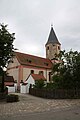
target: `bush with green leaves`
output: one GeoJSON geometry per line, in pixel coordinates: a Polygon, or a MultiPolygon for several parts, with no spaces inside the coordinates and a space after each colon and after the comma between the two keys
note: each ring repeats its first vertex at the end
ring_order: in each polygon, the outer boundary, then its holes
{"type": "Polygon", "coordinates": [[[45,85],[44,80],[42,79],[38,80],[36,80],[35,83],[34,88],[40,88],[40,89],[44,87],[45,85]]]}

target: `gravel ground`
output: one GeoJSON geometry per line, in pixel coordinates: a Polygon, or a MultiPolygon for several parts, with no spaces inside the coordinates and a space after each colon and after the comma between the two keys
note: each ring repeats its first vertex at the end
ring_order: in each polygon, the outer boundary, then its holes
{"type": "Polygon", "coordinates": [[[80,99],[60,99],[62,100],[56,99],[44,99],[36,97],[26,94],[14,93],[19,95],[19,102],[10,103],[6,103],[4,100],[4,102],[0,102],[0,116],[7,115],[19,115],[25,113],[41,112],[45,111],[49,111],[54,109],[55,110],[69,108],[73,106],[80,106],[80,99]]]}

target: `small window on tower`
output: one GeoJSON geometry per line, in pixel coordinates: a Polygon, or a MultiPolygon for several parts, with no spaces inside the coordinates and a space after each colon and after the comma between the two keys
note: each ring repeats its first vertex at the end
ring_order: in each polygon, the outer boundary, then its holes
{"type": "Polygon", "coordinates": [[[60,50],[60,46],[58,46],[58,50],[60,50]]]}
{"type": "Polygon", "coordinates": [[[48,45],[47,50],[49,50],[49,46],[48,45]]]}

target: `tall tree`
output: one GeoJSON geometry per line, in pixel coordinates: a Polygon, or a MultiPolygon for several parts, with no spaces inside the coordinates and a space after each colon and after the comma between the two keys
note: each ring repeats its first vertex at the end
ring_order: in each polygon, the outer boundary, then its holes
{"type": "Polygon", "coordinates": [[[80,87],[80,53],[76,51],[73,52],[71,49],[69,52],[61,51],[60,53],[60,57],[59,57],[62,62],[61,62],[57,64],[53,65],[53,69],[52,71],[53,75],[53,79],[55,86],[56,84],[58,88],[71,89],[79,89],[80,87]]]}
{"type": "Polygon", "coordinates": [[[15,38],[14,35],[15,37],[15,33],[10,33],[7,29],[7,25],[1,24],[0,25],[0,73],[1,73],[3,77],[2,82],[2,93],[4,90],[4,68],[6,68],[8,63],[10,60],[10,59],[13,55],[14,49],[13,42],[15,38]]]}

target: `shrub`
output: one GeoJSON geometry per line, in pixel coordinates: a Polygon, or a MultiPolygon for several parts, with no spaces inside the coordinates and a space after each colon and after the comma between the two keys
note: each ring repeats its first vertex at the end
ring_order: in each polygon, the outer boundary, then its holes
{"type": "Polygon", "coordinates": [[[6,101],[9,102],[18,102],[19,100],[19,96],[14,94],[9,94],[11,95],[7,95],[6,101]]]}
{"type": "Polygon", "coordinates": [[[44,80],[40,79],[42,80],[36,80],[34,87],[35,88],[40,88],[40,89],[44,87],[45,85],[44,80]]]}
{"type": "Polygon", "coordinates": [[[46,87],[44,88],[49,89],[55,89],[54,83],[47,83],[46,87]]]}

